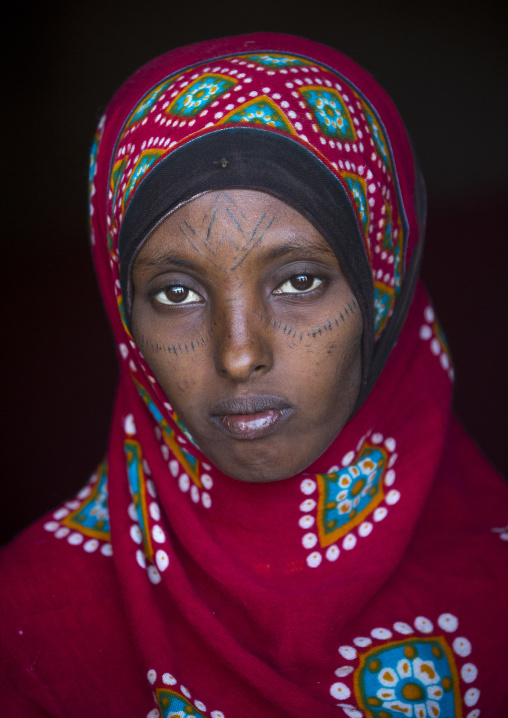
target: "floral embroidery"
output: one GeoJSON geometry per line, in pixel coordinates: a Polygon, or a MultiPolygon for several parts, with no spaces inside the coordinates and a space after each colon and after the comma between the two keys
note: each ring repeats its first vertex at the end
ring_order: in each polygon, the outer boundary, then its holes
{"type": "Polygon", "coordinates": [[[95,239],[92,218],[94,212],[94,208],[92,200],[95,194],[95,180],[97,169],[97,159],[99,147],[106,121],[106,117],[104,114],[99,123],[94,139],[90,155],[90,159],[88,179],[89,209],[89,225],[92,245],[95,245],[95,239]]]}
{"type": "Polygon", "coordinates": [[[154,551],[148,523],[147,490],[142,461],[141,447],[139,442],[129,439],[124,442],[124,447],[127,465],[127,471],[131,495],[134,503],[137,524],[140,531],[145,555],[149,562],[153,560],[154,551]]]}
{"type": "Polygon", "coordinates": [[[476,666],[469,662],[459,663],[470,655],[472,648],[468,639],[460,636],[449,640],[447,635],[456,633],[459,624],[457,617],[449,613],[442,613],[437,620],[438,627],[443,635],[435,635],[433,622],[424,616],[416,617],[412,624],[397,620],[391,629],[380,627],[372,629],[369,634],[353,638],[352,645],[341,645],[338,652],[348,663],[339,667],[335,672],[341,680],[332,684],[329,691],[349,718],[403,718],[462,718],[464,706],[470,707],[475,706],[479,698],[478,688],[468,686],[477,679],[478,671],[476,666]],[[461,680],[467,687],[461,697],[461,680]],[[347,702],[354,695],[357,705],[347,702]]]}
{"type": "Polygon", "coordinates": [[[455,706],[461,696],[457,696],[458,683],[455,665],[449,647],[444,639],[438,637],[430,639],[412,639],[388,643],[382,647],[373,649],[361,656],[355,687],[355,691],[358,702],[364,710],[371,710],[374,717],[384,710],[390,715],[399,713],[408,716],[412,714],[417,718],[436,717],[443,715],[456,716],[455,706]]]}
{"type": "Polygon", "coordinates": [[[390,315],[395,296],[394,289],[381,282],[377,281],[374,284],[374,295],[375,317],[375,334],[377,337],[380,333],[390,315]]]}
{"type": "Polygon", "coordinates": [[[217,98],[225,93],[234,86],[238,81],[234,78],[218,74],[203,74],[180,92],[166,109],[166,113],[186,117],[193,117],[203,110],[217,98]]]}
{"type": "MultiPolygon", "coordinates": [[[[127,167],[129,163],[129,155],[125,155],[117,160],[113,166],[111,171],[110,180],[110,189],[112,194],[113,200],[115,203],[120,185],[120,181],[125,179],[124,174],[127,167]]],[[[125,203],[122,205],[125,206],[125,203]]]]}
{"type": "Polygon", "coordinates": [[[391,162],[387,139],[379,121],[374,116],[370,109],[363,103],[363,110],[373,139],[373,143],[387,170],[391,172],[391,162]]]}
{"type": "Polygon", "coordinates": [[[299,506],[304,515],[299,520],[300,527],[307,531],[302,538],[302,545],[307,549],[316,549],[306,556],[309,567],[316,567],[321,564],[323,556],[316,546],[326,549],[324,556],[330,561],[336,561],[340,554],[339,539],[343,550],[347,551],[354,548],[358,539],[366,537],[372,532],[374,525],[385,518],[389,507],[397,503],[400,498],[400,491],[391,488],[395,480],[394,464],[397,458],[395,451],[396,441],[391,437],[386,439],[378,432],[368,434],[361,441],[356,452],[350,451],[342,459],[342,469],[335,465],[326,473],[304,479],[300,485],[301,492],[307,497],[299,506]]]}
{"type": "MultiPolygon", "coordinates": [[[[188,451],[183,446],[177,442],[177,433],[164,418],[150,395],[138,381],[134,379],[137,388],[143,400],[160,428],[161,432],[158,436],[159,439],[163,438],[166,445],[166,450],[162,450],[163,455],[167,454],[166,459],[169,454],[167,447],[171,450],[197,487],[202,488],[203,486],[200,476],[200,462],[188,451]]],[[[169,404],[166,405],[171,414],[171,418],[183,433],[187,439],[194,445],[194,440],[180,419],[169,404]]],[[[182,437],[181,442],[186,441],[182,437]]]]}
{"type": "Polygon", "coordinates": [[[163,529],[159,524],[161,513],[154,484],[150,477],[151,472],[147,462],[142,456],[141,446],[135,438],[136,428],[133,416],[129,414],[124,420],[124,429],[126,436],[124,447],[129,485],[132,501],[128,508],[128,514],[133,523],[130,528],[130,537],[138,547],[135,555],[137,564],[145,571],[151,583],[156,584],[161,583],[161,573],[167,569],[170,562],[166,537],[163,529]]]}
{"type": "Polygon", "coordinates": [[[227,123],[244,122],[266,126],[268,126],[294,134],[296,134],[290,122],[284,114],[270,98],[266,97],[260,97],[245,103],[236,109],[227,114],[220,120],[219,124],[227,123]]]}
{"type": "Polygon", "coordinates": [[[136,187],[153,165],[154,165],[163,157],[164,151],[160,148],[150,148],[142,151],[129,174],[122,197],[122,211],[127,206],[130,196],[136,187]]]}
{"type": "Polygon", "coordinates": [[[151,685],[160,684],[155,687],[154,695],[158,708],[154,709],[147,714],[147,718],[192,718],[225,718],[225,715],[219,710],[213,710],[208,713],[207,708],[203,702],[192,697],[190,692],[184,685],[180,685],[178,691],[176,688],[178,681],[173,675],[167,672],[163,673],[159,680],[157,673],[154,669],[150,669],[147,674],[147,679],[151,685]]]}
{"type": "Polygon", "coordinates": [[[132,113],[126,125],[126,129],[128,129],[137,123],[143,121],[161,97],[165,89],[171,84],[171,80],[167,79],[149,92],[137,106],[132,113]]]}
{"type": "Polygon", "coordinates": [[[326,135],[344,141],[356,142],[357,138],[350,112],[340,94],[335,89],[327,89],[317,86],[313,86],[300,89],[300,91],[310,106],[321,130],[326,135]]]}
{"type": "Polygon", "coordinates": [[[242,58],[271,69],[284,69],[288,67],[303,66],[310,66],[310,62],[298,57],[280,54],[264,53],[263,54],[239,56],[242,58]]]}
{"type": "Polygon", "coordinates": [[[368,237],[369,217],[369,209],[367,195],[367,189],[366,180],[363,178],[350,173],[342,173],[342,176],[348,187],[353,198],[359,219],[363,237],[368,237]]]}
{"type": "Polygon", "coordinates": [[[80,546],[88,553],[92,553],[99,549],[104,556],[112,556],[108,503],[107,464],[102,462],[88,483],[78,494],[76,498],[67,502],[53,513],[52,519],[44,524],[45,529],[59,539],[65,538],[70,545],[80,546]]]}

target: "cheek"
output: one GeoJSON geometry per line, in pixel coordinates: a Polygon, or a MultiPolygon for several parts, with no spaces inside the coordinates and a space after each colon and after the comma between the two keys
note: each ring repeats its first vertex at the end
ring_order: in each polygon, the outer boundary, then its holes
{"type": "Polygon", "coordinates": [[[164,391],[169,401],[176,406],[184,402],[192,405],[194,394],[202,391],[202,387],[207,384],[203,381],[203,372],[204,366],[203,357],[196,356],[191,349],[188,353],[184,348],[182,353],[178,350],[176,355],[171,351],[161,349],[154,351],[143,351],[144,357],[158,382],[164,391]]]}
{"type": "Polygon", "coordinates": [[[302,378],[302,387],[308,402],[312,403],[316,414],[321,414],[324,420],[329,421],[336,427],[344,423],[351,413],[359,393],[361,381],[361,349],[362,329],[361,325],[353,328],[342,336],[325,340],[323,336],[313,347],[309,346],[301,358],[299,372],[302,378]]]}
{"type": "Polygon", "coordinates": [[[170,332],[167,325],[147,320],[142,311],[137,310],[134,302],[132,329],[134,339],[149,367],[171,403],[178,404],[187,396],[190,400],[203,382],[203,376],[209,363],[210,341],[211,329],[205,332],[202,327],[183,327],[172,327],[170,332]]]}

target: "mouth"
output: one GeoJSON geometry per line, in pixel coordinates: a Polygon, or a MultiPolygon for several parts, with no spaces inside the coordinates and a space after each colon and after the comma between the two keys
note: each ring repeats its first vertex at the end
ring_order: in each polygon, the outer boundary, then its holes
{"type": "Polygon", "coordinates": [[[241,398],[234,398],[221,401],[214,406],[211,415],[211,422],[224,432],[235,439],[244,440],[260,439],[273,433],[292,416],[295,410],[287,401],[275,396],[260,395],[241,398]]]}

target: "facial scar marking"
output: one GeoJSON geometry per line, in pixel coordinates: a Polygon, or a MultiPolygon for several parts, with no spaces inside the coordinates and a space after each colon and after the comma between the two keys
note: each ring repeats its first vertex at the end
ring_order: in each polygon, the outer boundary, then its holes
{"type": "MultiPolygon", "coordinates": [[[[254,243],[246,252],[243,256],[231,269],[231,271],[235,270],[246,258],[250,253],[262,240],[264,236],[271,226],[275,219],[275,214],[266,227],[263,232],[254,243]]],[[[256,230],[255,230],[253,234],[254,235],[256,230]]],[[[258,225],[259,227],[259,222],[258,225]]]]}
{"type": "Polygon", "coordinates": [[[186,225],[194,235],[196,235],[196,231],[195,230],[190,224],[187,220],[184,220],[184,221],[186,225]]]}
{"type": "Polygon", "coordinates": [[[254,229],[249,240],[248,240],[247,244],[251,242],[254,238],[259,227],[263,221],[266,215],[266,212],[264,212],[254,229]]]}
{"type": "Polygon", "coordinates": [[[228,202],[238,210],[242,218],[245,218],[245,216],[242,211],[240,207],[239,209],[233,199],[229,197],[225,192],[224,195],[224,196],[228,202]]]}
{"type": "MultiPolygon", "coordinates": [[[[194,244],[186,232],[181,224],[179,224],[179,228],[182,233],[186,238],[197,253],[202,254],[201,250],[194,244]]],[[[191,231],[193,231],[191,227],[191,231]]],[[[188,224],[187,221],[186,224],[188,224]]]]}
{"type": "MultiPolygon", "coordinates": [[[[193,242],[182,226],[183,225],[179,225],[179,229],[189,242],[198,254],[203,254],[202,252],[193,242]]],[[[226,273],[228,270],[218,264],[208,257],[207,256],[207,260],[214,266],[218,269],[226,273]]],[[[212,250],[209,247],[204,240],[201,240],[204,246],[213,254],[212,250]]]]}
{"type": "MultiPolygon", "coordinates": [[[[241,233],[243,236],[243,230],[241,226],[234,215],[227,206],[226,211],[231,220],[232,220],[238,229],[241,233]]],[[[232,244],[234,245],[237,250],[238,246],[231,240],[232,244]]]]}
{"type": "Polygon", "coordinates": [[[206,241],[202,241],[208,249],[208,244],[207,244],[209,239],[212,227],[214,223],[217,211],[217,208],[215,208],[212,214],[212,215],[206,234],[206,241]]]}

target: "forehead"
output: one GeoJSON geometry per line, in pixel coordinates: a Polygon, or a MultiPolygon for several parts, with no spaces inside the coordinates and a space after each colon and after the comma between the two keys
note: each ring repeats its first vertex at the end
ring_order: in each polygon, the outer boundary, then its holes
{"type": "Polygon", "coordinates": [[[266,192],[248,189],[226,189],[226,190],[206,192],[194,198],[173,212],[168,218],[168,223],[191,218],[196,222],[206,223],[213,220],[212,230],[216,220],[222,220],[232,222],[232,227],[239,232],[245,231],[246,226],[258,221],[262,215],[269,215],[276,225],[281,224],[292,225],[316,231],[311,222],[288,203],[266,192]]]}
{"type": "Polygon", "coordinates": [[[153,232],[137,258],[143,261],[153,255],[154,261],[160,252],[177,252],[192,255],[196,260],[199,256],[213,262],[220,260],[227,270],[237,269],[249,258],[258,259],[262,256],[273,258],[297,251],[304,251],[317,255],[335,256],[330,246],[311,222],[298,211],[285,202],[264,192],[244,189],[206,192],[172,212],[153,232]]]}

